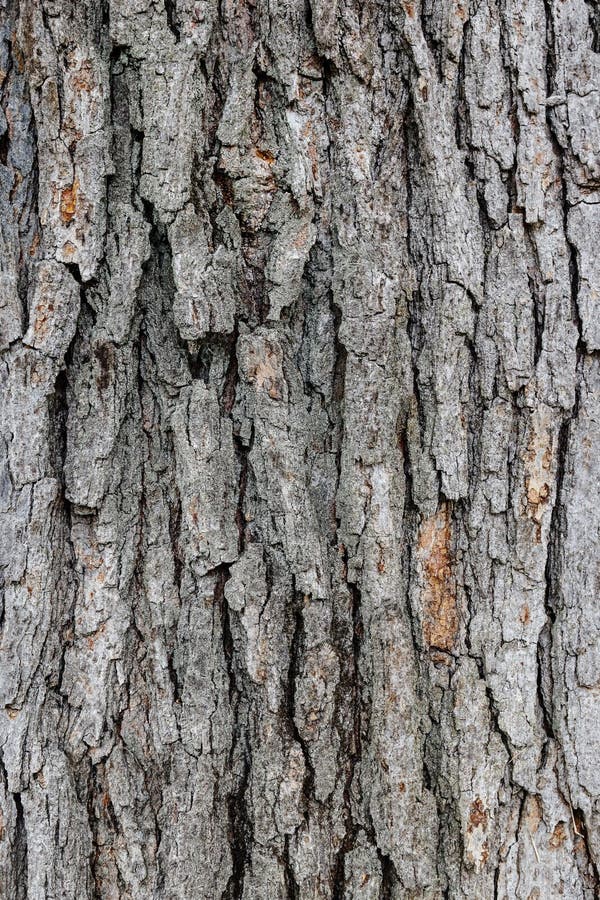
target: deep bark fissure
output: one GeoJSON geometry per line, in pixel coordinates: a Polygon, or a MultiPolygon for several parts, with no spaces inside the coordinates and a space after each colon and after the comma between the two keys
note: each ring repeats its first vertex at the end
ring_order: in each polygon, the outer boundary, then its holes
{"type": "Polygon", "coordinates": [[[301,675],[301,661],[304,650],[304,625],[302,609],[303,597],[297,593],[294,585],[293,592],[294,601],[292,605],[289,618],[293,618],[292,637],[289,650],[289,663],[287,677],[286,708],[285,714],[289,723],[293,740],[300,746],[304,760],[305,772],[302,795],[305,806],[304,813],[305,818],[308,818],[311,804],[315,802],[314,793],[314,785],[315,775],[306,741],[302,737],[296,723],[296,691],[297,681],[301,675]]]}
{"type": "Polygon", "coordinates": [[[15,900],[28,900],[28,850],[27,833],[22,802],[20,792],[12,794],[16,815],[16,819],[12,845],[12,864],[15,872],[14,889],[15,900]]]}

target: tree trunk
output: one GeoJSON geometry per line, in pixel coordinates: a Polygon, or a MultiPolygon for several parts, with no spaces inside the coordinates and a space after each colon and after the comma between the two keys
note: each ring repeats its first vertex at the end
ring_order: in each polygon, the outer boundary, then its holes
{"type": "Polygon", "coordinates": [[[4,0],[2,7],[0,153],[1,568],[4,586],[0,667],[0,896],[10,898],[200,898],[204,900],[392,900],[396,898],[594,898],[600,890],[600,614],[599,610],[600,468],[600,14],[594,0],[149,0],[4,0]]]}

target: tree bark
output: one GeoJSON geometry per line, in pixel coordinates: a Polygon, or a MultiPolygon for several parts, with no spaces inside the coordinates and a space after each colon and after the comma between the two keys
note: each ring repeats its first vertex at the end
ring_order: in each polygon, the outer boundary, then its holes
{"type": "Polygon", "coordinates": [[[0,656],[0,896],[10,898],[144,898],[392,900],[396,898],[594,898],[600,893],[600,574],[600,314],[600,15],[594,0],[105,0],[6,0],[1,4],[0,279],[2,645],[0,656]]]}

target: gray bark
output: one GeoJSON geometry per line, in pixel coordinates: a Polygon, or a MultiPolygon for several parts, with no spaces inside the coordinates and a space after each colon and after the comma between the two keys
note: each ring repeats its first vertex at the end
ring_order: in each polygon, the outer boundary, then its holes
{"type": "Polygon", "coordinates": [[[395,898],[593,898],[600,891],[600,624],[598,559],[600,446],[600,15],[595,0],[103,0],[5,0],[1,4],[0,227],[0,475],[2,606],[0,668],[0,895],[9,898],[162,898],[388,900],[395,898]]]}

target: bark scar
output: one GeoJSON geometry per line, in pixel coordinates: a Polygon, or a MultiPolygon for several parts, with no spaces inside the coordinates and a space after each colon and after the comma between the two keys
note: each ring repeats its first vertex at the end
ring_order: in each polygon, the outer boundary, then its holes
{"type": "Polygon", "coordinates": [[[423,639],[428,648],[442,650],[449,652],[454,648],[458,629],[458,617],[451,545],[452,541],[452,531],[449,505],[444,502],[433,516],[426,519],[421,525],[418,542],[417,557],[420,565],[424,586],[422,592],[423,624],[423,639]]]}

